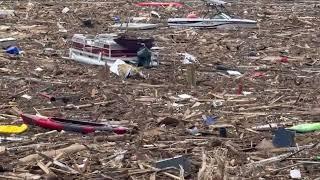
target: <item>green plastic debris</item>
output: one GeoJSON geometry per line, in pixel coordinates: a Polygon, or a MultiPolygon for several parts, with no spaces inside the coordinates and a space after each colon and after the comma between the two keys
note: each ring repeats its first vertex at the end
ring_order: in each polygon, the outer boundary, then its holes
{"type": "Polygon", "coordinates": [[[316,160],[320,160],[320,156],[316,156],[315,159],[316,160]]]}
{"type": "Polygon", "coordinates": [[[303,124],[297,125],[286,129],[297,131],[296,132],[306,133],[307,132],[319,131],[320,129],[320,123],[311,123],[307,124],[303,124]]]}
{"type": "Polygon", "coordinates": [[[184,4],[190,7],[193,7],[193,3],[189,2],[185,2],[184,4]]]}
{"type": "Polygon", "coordinates": [[[146,68],[150,67],[151,61],[151,56],[152,54],[150,50],[146,47],[145,47],[141,49],[137,52],[138,62],[138,66],[144,66],[146,68]]]}

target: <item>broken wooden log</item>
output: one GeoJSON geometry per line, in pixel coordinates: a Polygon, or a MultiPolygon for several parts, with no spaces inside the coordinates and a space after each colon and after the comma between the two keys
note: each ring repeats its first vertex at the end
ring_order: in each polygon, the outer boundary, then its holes
{"type": "MultiPolygon", "coordinates": [[[[67,147],[61,149],[46,151],[42,153],[49,157],[53,157],[59,154],[64,153],[66,154],[78,152],[83,150],[87,148],[86,146],[79,144],[74,144],[67,147]]],[[[27,156],[23,158],[20,158],[19,161],[23,163],[27,163],[32,161],[36,161],[40,159],[41,157],[37,152],[36,154],[32,154],[27,156]]]]}

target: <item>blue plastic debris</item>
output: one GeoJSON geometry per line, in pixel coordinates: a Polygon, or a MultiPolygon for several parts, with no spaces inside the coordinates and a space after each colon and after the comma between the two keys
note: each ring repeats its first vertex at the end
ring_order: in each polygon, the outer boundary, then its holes
{"type": "Polygon", "coordinates": [[[114,20],[116,23],[120,23],[121,22],[121,18],[119,16],[116,16],[115,18],[114,16],[114,20]]]}
{"type": "Polygon", "coordinates": [[[8,47],[6,50],[5,48],[5,52],[9,54],[18,56],[18,54],[19,56],[22,52],[23,51],[16,46],[12,46],[8,47]]]}
{"type": "Polygon", "coordinates": [[[222,137],[227,137],[227,129],[223,127],[220,127],[219,130],[219,136],[222,137]]]}
{"type": "Polygon", "coordinates": [[[295,143],[294,136],[295,138],[295,132],[288,130],[282,127],[280,127],[274,132],[274,136],[272,142],[275,147],[290,147],[294,145],[295,143]]]}
{"type": "Polygon", "coordinates": [[[208,126],[213,124],[216,123],[218,117],[216,116],[210,116],[202,115],[202,119],[205,125],[208,126]]]}

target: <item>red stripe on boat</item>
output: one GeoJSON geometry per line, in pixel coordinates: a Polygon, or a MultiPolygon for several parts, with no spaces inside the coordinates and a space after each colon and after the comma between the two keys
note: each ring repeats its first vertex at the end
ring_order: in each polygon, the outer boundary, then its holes
{"type": "Polygon", "coordinates": [[[174,2],[139,2],[141,3],[136,3],[136,5],[141,6],[154,6],[158,7],[161,6],[159,7],[164,6],[169,6],[182,7],[183,5],[182,3],[174,2]]]}

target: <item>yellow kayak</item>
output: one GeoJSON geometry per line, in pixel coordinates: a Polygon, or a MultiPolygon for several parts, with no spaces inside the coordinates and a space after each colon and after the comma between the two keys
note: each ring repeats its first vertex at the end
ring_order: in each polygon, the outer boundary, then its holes
{"type": "Polygon", "coordinates": [[[0,134],[18,134],[23,132],[27,130],[28,126],[26,124],[23,124],[19,125],[0,125],[0,134]]]}

